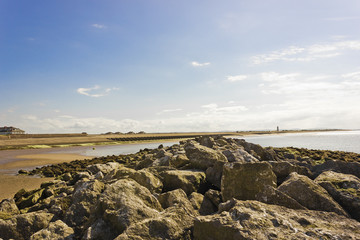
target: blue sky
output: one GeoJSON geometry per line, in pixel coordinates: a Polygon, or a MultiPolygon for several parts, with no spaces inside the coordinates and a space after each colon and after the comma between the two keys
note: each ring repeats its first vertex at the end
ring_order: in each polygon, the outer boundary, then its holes
{"type": "Polygon", "coordinates": [[[46,133],[81,132],[98,133],[110,131],[136,131],[159,132],[245,130],[280,129],[343,128],[360,128],[360,2],[356,0],[343,1],[333,0],[302,1],[276,0],[177,1],[173,0],[114,0],[104,1],[82,0],[72,1],[64,0],[40,1],[0,0],[0,125],[19,127],[30,133],[46,133]]]}

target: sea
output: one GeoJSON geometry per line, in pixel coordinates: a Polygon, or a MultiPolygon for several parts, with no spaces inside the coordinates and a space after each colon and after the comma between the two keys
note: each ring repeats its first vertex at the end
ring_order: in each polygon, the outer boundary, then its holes
{"type": "Polygon", "coordinates": [[[289,133],[266,135],[258,135],[244,136],[236,137],[244,139],[249,142],[258,144],[264,147],[292,147],[313,149],[326,150],[333,150],[360,153],[360,130],[353,130],[351,131],[329,131],[315,132],[293,133],[289,133]]]}

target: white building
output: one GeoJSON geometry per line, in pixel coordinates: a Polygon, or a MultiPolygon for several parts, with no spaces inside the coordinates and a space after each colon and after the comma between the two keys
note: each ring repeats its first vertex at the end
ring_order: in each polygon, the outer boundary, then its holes
{"type": "Polygon", "coordinates": [[[18,128],[12,127],[13,126],[9,127],[5,126],[6,127],[0,127],[0,135],[18,134],[25,134],[25,131],[22,130],[18,128]]]}

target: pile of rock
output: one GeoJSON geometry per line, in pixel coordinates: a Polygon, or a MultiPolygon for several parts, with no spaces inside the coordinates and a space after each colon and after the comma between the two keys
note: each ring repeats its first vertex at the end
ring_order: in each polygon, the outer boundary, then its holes
{"type": "Polygon", "coordinates": [[[360,239],[360,192],[360,163],[330,160],[316,166],[311,158],[284,159],[284,155],[279,156],[273,149],[266,149],[239,139],[201,137],[194,140],[183,141],[170,147],[159,146],[157,149],[141,151],[127,161],[88,165],[85,171],[61,174],[57,180],[42,184],[40,189],[28,192],[21,189],[12,199],[3,200],[0,204],[0,238],[5,239],[205,239],[280,239],[289,237],[293,239],[360,239]]]}

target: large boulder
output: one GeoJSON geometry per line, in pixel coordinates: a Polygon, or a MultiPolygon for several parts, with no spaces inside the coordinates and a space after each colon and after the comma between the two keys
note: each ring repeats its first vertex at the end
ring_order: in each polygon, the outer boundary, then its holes
{"type": "Polygon", "coordinates": [[[294,172],[289,175],[288,179],[279,186],[278,190],[286,194],[294,199],[302,205],[307,208],[313,210],[326,211],[330,212],[334,212],[341,215],[349,216],[338,203],[334,201],[324,188],[307,177],[294,172]]]}
{"type": "Polygon", "coordinates": [[[16,204],[15,203],[14,199],[3,199],[0,203],[0,219],[5,219],[10,218],[11,215],[19,214],[20,212],[16,204]]]}
{"type": "Polygon", "coordinates": [[[83,226],[89,219],[92,212],[94,211],[95,205],[100,194],[104,188],[104,184],[98,180],[88,181],[81,181],[83,180],[77,182],[74,192],[72,196],[71,203],[70,207],[66,211],[64,217],[65,223],[71,227],[75,227],[75,231],[81,231],[83,226]]]}
{"type": "Polygon", "coordinates": [[[87,170],[93,174],[95,175],[96,174],[99,172],[100,172],[105,175],[116,169],[120,168],[121,166],[122,165],[116,162],[107,162],[109,163],[101,164],[94,164],[87,167],[87,170]]]}
{"type": "Polygon", "coordinates": [[[212,214],[218,211],[218,207],[221,202],[222,202],[221,193],[221,192],[216,190],[210,189],[205,194],[199,210],[199,213],[202,215],[207,215],[212,214]]]}
{"type": "Polygon", "coordinates": [[[128,177],[133,179],[141,185],[145,187],[151,191],[149,192],[156,193],[161,193],[163,186],[163,185],[159,178],[158,178],[150,172],[145,169],[142,169],[131,174],[131,175],[128,177]]]}
{"type": "Polygon", "coordinates": [[[294,199],[286,194],[271,186],[265,186],[263,190],[256,195],[256,200],[260,201],[264,203],[272,204],[282,206],[293,209],[306,209],[305,207],[300,204],[294,199]]]}
{"type": "Polygon", "coordinates": [[[359,178],[360,178],[360,163],[358,162],[348,162],[337,160],[328,160],[323,163],[324,164],[316,165],[312,170],[316,176],[320,175],[323,172],[328,171],[332,171],[347,174],[351,174],[359,178]]]}
{"type": "Polygon", "coordinates": [[[161,173],[163,179],[164,191],[169,191],[181,188],[189,196],[192,192],[196,192],[204,186],[206,177],[205,173],[203,171],[189,170],[168,170],[170,171],[165,171],[161,173]]]}
{"type": "Polygon", "coordinates": [[[30,238],[30,240],[41,240],[45,239],[64,240],[72,240],[74,237],[74,230],[68,226],[63,222],[60,220],[56,220],[58,221],[52,222],[50,223],[48,227],[41,230],[33,234],[30,238]]]}
{"type": "Polygon", "coordinates": [[[227,163],[224,165],[222,178],[221,185],[221,190],[223,201],[226,201],[232,198],[235,198],[241,200],[255,200],[257,194],[263,190],[265,186],[271,186],[276,187],[276,176],[273,172],[270,164],[266,162],[250,163],[244,163],[234,162],[232,163],[227,163]]]}
{"type": "Polygon", "coordinates": [[[118,236],[115,240],[144,239],[191,239],[191,231],[193,224],[194,218],[198,215],[196,211],[189,204],[183,205],[180,201],[179,203],[167,208],[156,216],[139,221],[129,226],[122,234],[118,236]]]}
{"type": "Polygon", "coordinates": [[[278,160],[278,159],[275,152],[274,151],[270,149],[268,150],[260,146],[260,145],[247,142],[243,139],[236,139],[236,144],[243,147],[249,153],[258,159],[259,159],[262,161],[274,161],[278,160]]]}
{"type": "Polygon", "coordinates": [[[360,179],[352,175],[348,174],[344,174],[331,171],[326,171],[319,175],[314,181],[327,190],[327,191],[332,197],[336,201],[356,220],[360,221],[360,179]]]}
{"type": "Polygon", "coordinates": [[[163,210],[159,202],[151,193],[148,189],[142,186],[132,179],[121,179],[111,184],[107,185],[104,191],[100,196],[97,208],[98,209],[97,214],[102,217],[107,224],[114,229],[114,233],[120,234],[124,231],[132,224],[147,218],[156,217],[159,212],[163,210]]]}
{"type": "Polygon", "coordinates": [[[307,168],[303,166],[300,166],[296,164],[291,163],[288,161],[270,161],[268,162],[272,165],[272,169],[273,171],[277,177],[277,182],[279,186],[287,177],[288,177],[290,173],[295,172],[299,174],[304,175],[310,177],[312,177],[312,175],[311,171],[307,168]]]}
{"type": "Polygon", "coordinates": [[[234,240],[241,239],[323,239],[358,239],[360,235],[360,223],[356,221],[334,213],[317,211],[289,209],[285,207],[265,204],[257,201],[239,201],[234,199],[222,204],[218,214],[196,217],[194,224],[194,239],[234,240]]]}
{"type": "Polygon", "coordinates": [[[47,227],[50,221],[53,217],[53,214],[42,211],[37,211],[39,212],[34,212],[22,214],[17,215],[12,218],[5,220],[0,219],[0,238],[5,239],[14,239],[18,240],[29,239],[31,235],[40,230],[47,227]]]}
{"type": "Polygon", "coordinates": [[[190,204],[192,208],[192,205],[187,197],[186,193],[181,189],[178,189],[163,193],[158,196],[158,199],[162,207],[165,209],[169,207],[173,206],[177,204],[181,204],[189,207],[190,209],[190,204]]]}
{"type": "Polygon", "coordinates": [[[205,170],[209,167],[212,167],[215,163],[219,161],[222,162],[227,162],[227,160],[225,156],[220,152],[214,150],[210,148],[200,145],[197,143],[193,141],[188,141],[184,147],[186,152],[186,155],[193,166],[195,168],[205,170]]]}
{"type": "Polygon", "coordinates": [[[239,162],[243,163],[252,162],[259,162],[259,160],[250,154],[246,151],[244,149],[242,146],[238,146],[237,148],[233,149],[228,149],[221,152],[227,157],[228,162],[239,162]]]}

